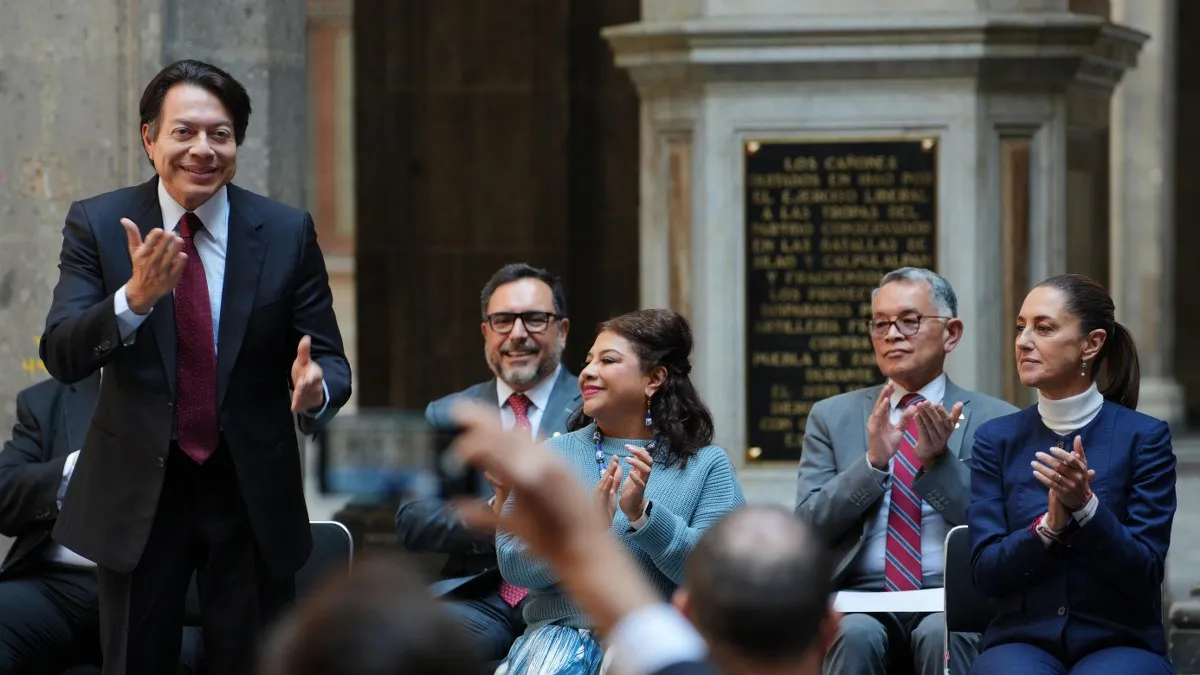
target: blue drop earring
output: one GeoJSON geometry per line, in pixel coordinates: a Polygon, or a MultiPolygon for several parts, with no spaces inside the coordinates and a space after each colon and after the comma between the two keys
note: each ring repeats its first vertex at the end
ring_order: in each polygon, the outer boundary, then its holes
{"type": "Polygon", "coordinates": [[[645,425],[648,429],[653,427],[653,421],[651,411],[651,397],[647,395],[645,425]]]}

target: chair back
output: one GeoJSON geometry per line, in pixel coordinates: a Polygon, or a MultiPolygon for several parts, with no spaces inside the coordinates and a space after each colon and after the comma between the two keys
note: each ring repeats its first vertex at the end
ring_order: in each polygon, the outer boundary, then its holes
{"type": "Polygon", "coordinates": [[[296,597],[301,598],[309,594],[324,578],[338,572],[347,574],[353,562],[353,540],[350,530],[343,524],[336,521],[312,521],[310,524],[313,542],[312,552],[305,564],[296,574],[296,597]]]}
{"type": "MultiPolygon", "coordinates": [[[[324,578],[338,572],[347,574],[353,562],[353,539],[349,530],[344,524],[334,521],[312,521],[310,525],[313,542],[312,551],[304,566],[296,572],[295,583],[297,601],[310,593],[324,578]]],[[[193,576],[185,602],[184,626],[200,626],[202,621],[195,576],[193,576]]]]}
{"type": "Polygon", "coordinates": [[[967,525],[959,525],[949,530],[945,542],[944,591],[945,625],[947,631],[981,633],[985,630],[995,613],[994,602],[977,589],[973,581],[970,538],[967,525]]]}

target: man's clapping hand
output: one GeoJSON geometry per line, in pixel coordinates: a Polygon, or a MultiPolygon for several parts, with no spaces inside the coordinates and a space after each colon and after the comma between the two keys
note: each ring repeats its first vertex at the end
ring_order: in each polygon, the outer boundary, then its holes
{"type": "Polygon", "coordinates": [[[891,459],[899,449],[904,429],[915,420],[918,432],[914,450],[918,458],[923,464],[928,465],[945,453],[948,439],[955,429],[963,409],[963,403],[957,402],[949,413],[940,405],[924,401],[906,406],[896,424],[890,422],[890,401],[896,386],[889,381],[880,392],[868,421],[868,460],[877,469],[885,472],[891,459]]]}
{"type": "Polygon", "coordinates": [[[172,291],[180,279],[188,258],[183,251],[183,239],[177,235],[159,228],[152,229],[143,240],[137,225],[129,218],[122,218],[120,222],[126,233],[133,272],[125,287],[126,299],[129,309],[139,315],[146,315],[157,301],[172,291]]]}

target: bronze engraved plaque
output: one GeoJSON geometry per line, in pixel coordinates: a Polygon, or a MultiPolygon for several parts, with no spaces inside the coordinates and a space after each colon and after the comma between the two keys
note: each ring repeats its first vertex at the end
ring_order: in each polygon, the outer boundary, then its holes
{"type": "Polygon", "coordinates": [[[867,323],[871,313],[871,293],[884,273],[904,265],[933,269],[935,258],[937,198],[936,140],[920,139],[749,141],[745,144],[744,190],[746,241],[747,462],[797,461],[801,454],[806,420],[814,402],[884,381],[875,363],[867,323]]]}

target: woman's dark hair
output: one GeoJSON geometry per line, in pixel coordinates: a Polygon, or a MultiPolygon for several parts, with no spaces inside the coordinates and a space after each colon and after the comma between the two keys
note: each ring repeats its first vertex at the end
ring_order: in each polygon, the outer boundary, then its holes
{"type": "MultiPolygon", "coordinates": [[[[689,377],[691,367],[689,358],[693,348],[692,330],[686,319],[678,313],[664,309],[647,309],[624,314],[600,323],[597,334],[608,331],[615,333],[629,342],[638,359],[642,372],[649,372],[660,365],[666,369],[666,380],[651,399],[650,410],[654,423],[654,430],[665,446],[655,459],[665,466],[679,465],[685,468],[688,457],[713,442],[714,428],[711,413],[700,397],[689,377]]],[[[594,421],[579,408],[567,425],[572,431],[585,427],[594,421]]]]}
{"type": "Polygon", "coordinates": [[[1076,274],[1065,274],[1051,277],[1038,286],[1053,288],[1063,293],[1067,310],[1081,321],[1081,333],[1085,336],[1095,329],[1106,330],[1107,337],[1092,365],[1092,378],[1095,380],[1103,364],[1105,377],[1100,390],[1105,399],[1132,409],[1137,407],[1140,383],[1140,370],[1136,346],[1132,336],[1126,328],[1115,320],[1115,309],[1113,300],[1105,288],[1087,276],[1076,274]]]}
{"type": "Polygon", "coordinates": [[[177,84],[188,84],[202,88],[218,98],[232,117],[235,143],[239,146],[243,144],[251,112],[251,103],[249,95],[241,83],[224,70],[210,64],[195,60],[180,60],[165,67],[147,85],[141,98],[139,132],[143,125],[149,125],[149,135],[152,140],[158,137],[163,103],[169,90],[177,84]]]}

